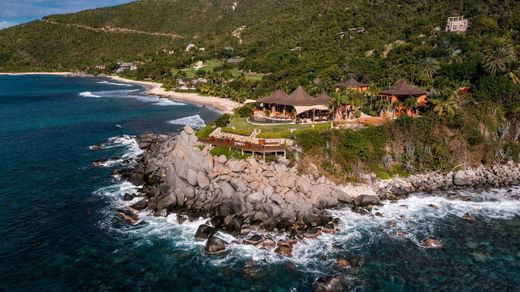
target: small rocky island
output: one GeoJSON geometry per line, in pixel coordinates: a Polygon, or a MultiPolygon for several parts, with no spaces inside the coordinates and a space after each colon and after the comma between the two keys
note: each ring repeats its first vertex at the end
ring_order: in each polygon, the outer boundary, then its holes
{"type": "Polygon", "coordinates": [[[157,216],[165,216],[172,212],[179,214],[179,219],[200,216],[210,218],[207,223],[200,226],[195,236],[196,240],[207,240],[205,250],[209,253],[218,253],[224,251],[227,243],[214,234],[220,231],[233,235],[244,243],[275,250],[278,254],[291,255],[292,246],[300,239],[317,237],[322,233],[335,233],[339,222],[325,210],[345,204],[362,213],[369,213],[371,208],[386,199],[397,199],[417,191],[430,192],[462,187],[501,187],[520,184],[520,165],[511,163],[488,168],[466,169],[446,174],[432,173],[381,181],[372,176],[367,176],[367,185],[336,185],[316,171],[301,172],[286,159],[279,159],[275,162],[260,162],[253,158],[245,160],[230,160],[223,156],[215,157],[209,153],[209,146],[199,142],[192,127],[186,126],[179,136],[144,134],[137,138],[140,148],[144,151],[130,171],[118,171],[126,179],[136,185],[143,185],[141,196],[145,197],[127,209],[119,211],[118,215],[130,223],[137,223],[137,211],[147,209],[157,216]],[[276,239],[265,234],[277,234],[276,239]]]}

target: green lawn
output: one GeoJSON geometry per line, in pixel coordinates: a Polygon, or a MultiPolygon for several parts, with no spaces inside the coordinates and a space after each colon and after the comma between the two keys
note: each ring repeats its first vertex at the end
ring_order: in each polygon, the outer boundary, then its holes
{"type": "MultiPolygon", "coordinates": [[[[247,118],[234,118],[227,127],[222,129],[223,132],[238,134],[248,136],[256,129],[260,129],[261,133],[257,137],[266,138],[289,138],[292,136],[291,129],[296,129],[296,131],[299,131],[307,129],[310,129],[314,126],[307,124],[306,125],[300,124],[294,124],[278,125],[274,124],[270,125],[263,125],[261,126],[252,124],[247,122],[247,118]]],[[[331,127],[330,123],[323,123],[321,124],[315,124],[314,127],[316,129],[330,129],[331,127]]]]}

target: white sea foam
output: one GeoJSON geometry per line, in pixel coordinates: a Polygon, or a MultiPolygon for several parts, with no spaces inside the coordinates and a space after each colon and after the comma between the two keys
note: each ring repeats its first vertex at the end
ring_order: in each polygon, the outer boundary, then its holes
{"type": "MultiPolygon", "coordinates": [[[[477,220],[500,219],[507,219],[520,215],[520,201],[511,199],[511,193],[520,194],[520,188],[500,189],[490,190],[482,193],[462,192],[458,191],[458,196],[472,197],[473,201],[466,201],[444,197],[418,194],[395,202],[386,202],[381,206],[375,207],[369,215],[362,215],[347,208],[328,210],[332,215],[341,219],[337,234],[323,234],[315,239],[305,239],[294,246],[292,257],[287,258],[274,253],[274,249],[266,250],[236,242],[236,238],[226,234],[217,235],[229,243],[228,250],[224,256],[214,257],[206,256],[203,250],[204,241],[194,241],[194,234],[199,226],[207,222],[207,218],[200,218],[194,221],[186,221],[182,224],[177,223],[177,215],[171,214],[166,217],[154,217],[147,210],[139,213],[141,223],[135,226],[113,225],[115,209],[127,207],[139,200],[127,201],[122,200],[125,193],[137,193],[140,187],[127,182],[118,181],[114,185],[97,190],[96,194],[107,198],[111,205],[105,209],[106,219],[100,225],[110,230],[134,237],[136,245],[153,244],[154,239],[167,239],[178,249],[200,257],[205,261],[216,266],[227,266],[249,257],[262,265],[282,261],[290,261],[310,271],[321,275],[323,266],[334,265],[334,254],[339,245],[342,251],[349,250],[355,253],[383,237],[392,237],[398,240],[405,240],[415,243],[419,248],[422,239],[434,235],[439,221],[445,218],[456,216],[462,218],[466,213],[475,216],[477,220]],[[405,236],[399,239],[395,237],[397,231],[405,232],[405,236]],[[395,226],[389,226],[388,221],[395,222],[395,226]]],[[[141,153],[135,139],[130,136],[112,137],[103,147],[113,147],[124,146],[128,149],[123,157],[130,158],[135,157],[141,153]]],[[[169,123],[184,125],[203,125],[202,119],[196,115],[172,121],[169,123]]],[[[277,239],[281,239],[285,236],[273,236],[277,239]]]]}
{"type": "Polygon", "coordinates": [[[150,96],[128,96],[131,98],[135,98],[140,101],[149,103],[153,103],[154,105],[163,106],[178,106],[185,105],[184,103],[176,102],[172,100],[166,98],[162,98],[150,96]]]}
{"type": "Polygon", "coordinates": [[[121,157],[122,160],[130,160],[134,159],[138,156],[144,152],[140,148],[138,143],[134,136],[128,135],[118,136],[109,138],[107,143],[103,144],[102,147],[106,148],[121,147],[125,147],[126,149],[125,153],[121,157]]]}
{"type": "Polygon", "coordinates": [[[82,92],[78,94],[83,97],[108,98],[123,98],[134,99],[138,100],[142,102],[151,103],[158,106],[181,106],[186,104],[178,102],[165,98],[159,98],[161,97],[143,95],[133,94],[135,92],[139,91],[139,89],[130,89],[126,90],[119,90],[101,91],[89,92],[91,91],[82,92]]]}
{"type": "Polygon", "coordinates": [[[168,122],[168,123],[178,125],[189,125],[193,127],[194,128],[201,128],[205,126],[207,126],[206,125],[203,119],[197,114],[197,115],[181,118],[174,120],[168,122]]]}
{"type": "Polygon", "coordinates": [[[138,143],[134,136],[127,135],[118,136],[109,138],[107,142],[100,145],[91,146],[88,148],[93,149],[99,147],[102,149],[107,149],[119,147],[123,147],[126,148],[123,155],[119,158],[115,159],[110,159],[106,161],[102,162],[96,164],[96,166],[107,167],[112,167],[120,165],[128,161],[131,161],[137,158],[143,151],[139,147],[138,143]]]}
{"type": "Polygon", "coordinates": [[[133,86],[132,84],[118,83],[106,81],[101,81],[96,83],[101,84],[105,84],[109,85],[122,86],[129,87],[133,86]]]}
{"type": "Polygon", "coordinates": [[[82,92],[78,94],[83,97],[88,97],[99,98],[102,96],[94,94],[93,93],[89,91],[84,91],[86,92],[82,92]]]}

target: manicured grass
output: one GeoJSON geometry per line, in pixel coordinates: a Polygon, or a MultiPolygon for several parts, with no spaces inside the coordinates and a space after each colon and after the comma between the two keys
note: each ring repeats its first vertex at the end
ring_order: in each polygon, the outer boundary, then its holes
{"type": "MultiPolygon", "coordinates": [[[[234,118],[227,127],[222,129],[223,132],[238,134],[248,136],[256,129],[260,129],[261,133],[257,137],[264,138],[288,138],[292,137],[291,129],[295,129],[296,132],[308,129],[312,129],[314,125],[304,124],[292,124],[278,125],[274,124],[270,125],[254,125],[248,122],[247,123],[247,118],[234,118]]],[[[323,123],[321,124],[315,124],[313,129],[320,130],[330,129],[331,127],[330,123],[323,123]]]]}

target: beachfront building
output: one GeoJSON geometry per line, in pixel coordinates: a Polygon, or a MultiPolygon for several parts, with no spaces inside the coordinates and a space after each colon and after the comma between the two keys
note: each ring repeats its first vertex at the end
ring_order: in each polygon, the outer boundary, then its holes
{"type": "Polygon", "coordinates": [[[118,69],[117,68],[116,73],[121,73],[125,71],[133,71],[137,70],[137,65],[133,63],[120,63],[118,69]]]}
{"type": "Polygon", "coordinates": [[[423,110],[426,105],[426,96],[429,92],[418,89],[404,82],[402,82],[390,89],[383,91],[378,94],[378,102],[388,105],[381,110],[381,116],[386,117],[398,117],[405,113],[409,116],[417,116],[421,110],[423,110]]]}
{"type": "Polygon", "coordinates": [[[339,92],[341,89],[345,89],[358,91],[363,92],[368,91],[370,85],[360,82],[353,78],[351,78],[346,81],[336,84],[336,92],[339,92]]]}
{"type": "Polygon", "coordinates": [[[312,97],[306,92],[302,86],[299,86],[292,94],[288,95],[284,92],[280,90],[276,90],[271,96],[256,101],[259,106],[253,111],[253,116],[249,119],[255,122],[275,123],[292,122],[311,122],[324,121],[329,120],[330,112],[327,106],[331,98],[324,93],[316,97],[312,97]]]}
{"type": "Polygon", "coordinates": [[[446,27],[445,31],[448,32],[466,32],[468,28],[469,24],[468,20],[463,17],[465,16],[458,16],[454,17],[450,17],[448,18],[446,27]]]}

